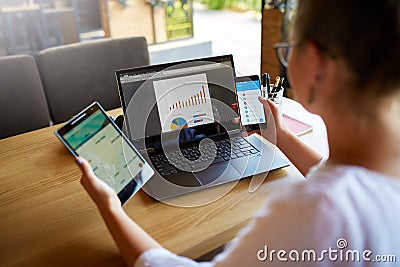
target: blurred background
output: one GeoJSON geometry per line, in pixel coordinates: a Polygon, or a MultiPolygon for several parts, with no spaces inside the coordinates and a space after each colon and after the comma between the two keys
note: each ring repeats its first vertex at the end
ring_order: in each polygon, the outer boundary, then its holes
{"type": "MultiPolygon", "coordinates": [[[[55,46],[112,37],[144,36],[149,44],[150,60],[152,64],[223,54],[233,54],[237,73],[242,75],[259,74],[261,70],[261,57],[262,19],[265,12],[271,12],[268,29],[268,35],[278,35],[281,40],[285,29],[281,29],[282,23],[282,18],[286,17],[286,6],[295,8],[294,1],[229,0],[69,0],[0,0],[0,56],[8,55],[23,54],[35,55],[38,51],[55,46]]],[[[273,50],[268,44],[269,53],[268,57],[274,57],[273,50]]],[[[272,36],[271,42],[278,39],[272,36]]]]}
{"type": "Polygon", "coordinates": [[[202,0],[196,1],[186,0],[40,0],[0,0],[0,45],[0,56],[20,54],[27,54],[34,55],[39,51],[49,47],[110,37],[145,36],[148,43],[151,63],[157,63],[224,54],[234,54],[237,70],[245,74],[259,73],[261,49],[261,1],[249,0],[202,0]]]}

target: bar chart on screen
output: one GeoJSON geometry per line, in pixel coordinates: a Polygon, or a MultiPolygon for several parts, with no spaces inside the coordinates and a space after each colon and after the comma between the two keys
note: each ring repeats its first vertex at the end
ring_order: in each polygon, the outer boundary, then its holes
{"type": "Polygon", "coordinates": [[[153,82],[154,90],[157,101],[157,105],[162,131],[166,132],[179,129],[196,126],[208,123],[214,122],[214,118],[213,113],[209,89],[206,74],[197,74],[188,76],[159,80],[153,82]]]}
{"type": "Polygon", "coordinates": [[[181,109],[187,107],[195,106],[208,103],[207,102],[207,99],[205,93],[204,84],[203,86],[202,84],[201,89],[198,93],[193,95],[186,99],[180,100],[176,102],[169,107],[170,110],[181,109]]]}

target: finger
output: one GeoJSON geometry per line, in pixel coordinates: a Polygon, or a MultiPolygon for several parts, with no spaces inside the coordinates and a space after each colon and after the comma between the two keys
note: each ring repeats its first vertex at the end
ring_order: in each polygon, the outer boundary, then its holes
{"type": "Polygon", "coordinates": [[[276,125],[275,126],[277,116],[279,111],[278,107],[270,100],[268,99],[259,97],[259,102],[263,105],[265,114],[265,118],[269,126],[265,129],[262,129],[261,132],[262,135],[271,141],[271,129],[275,129],[276,125]]]}
{"type": "Polygon", "coordinates": [[[274,111],[271,107],[270,102],[270,100],[259,97],[260,98],[258,98],[261,104],[263,105],[265,114],[267,120],[267,122],[269,117],[274,116],[274,111]]]}
{"type": "Polygon", "coordinates": [[[266,102],[267,98],[264,98],[260,96],[258,96],[258,100],[263,104],[266,102]]]}
{"type": "Polygon", "coordinates": [[[264,110],[266,111],[270,110],[270,106],[268,102],[268,99],[264,98],[263,98],[259,96],[258,99],[260,103],[264,106],[264,110]]]}
{"type": "Polygon", "coordinates": [[[236,111],[238,110],[238,104],[237,103],[233,103],[232,105],[231,103],[231,108],[236,111]]]}
{"type": "Polygon", "coordinates": [[[264,98],[263,98],[259,96],[258,99],[260,102],[260,103],[264,105],[264,107],[271,110],[273,114],[274,114],[279,111],[279,109],[277,105],[272,101],[270,99],[264,98]]]}
{"type": "Polygon", "coordinates": [[[272,119],[276,120],[280,116],[280,112],[281,112],[279,108],[272,100],[268,99],[259,98],[259,101],[263,104],[266,117],[267,121],[268,119],[272,119]]]}
{"type": "Polygon", "coordinates": [[[279,113],[280,109],[279,108],[272,100],[268,99],[266,99],[266,101],[268,104],[273,114],[275,114],[279,113]]]}
{"type": "Polygon", "coordinates": [[[92,169],[90,165],[84,158],[80,157],[76,157],[76,161],[81,170],[82,170],[83,174],[86,174],[88,176],[93,176],[94,174],[92,169]]]}

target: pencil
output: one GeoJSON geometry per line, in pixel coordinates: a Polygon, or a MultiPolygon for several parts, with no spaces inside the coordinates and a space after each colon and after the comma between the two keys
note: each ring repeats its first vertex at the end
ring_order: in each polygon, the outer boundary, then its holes
{"type": "Polygon", "coordinates": [[[276,76],[274,84],[272,91],[272,93],[276,93],[277,92],[280,80],[280,77],[278,76],[276,76]]]}

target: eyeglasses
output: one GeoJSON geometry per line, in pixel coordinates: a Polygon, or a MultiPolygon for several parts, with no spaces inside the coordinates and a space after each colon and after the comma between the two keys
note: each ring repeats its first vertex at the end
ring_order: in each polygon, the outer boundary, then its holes
{"type": "Polygon", "coordinates": [[[279,60],[282,65],[286,68],[288,67],[289,63],[288,64],[288,59],[290,52],[290,50],[294,47],[298,45],[297,43],[282,42],[274,44],[274,48],[276,49],[276,53],[279,60]]]}

